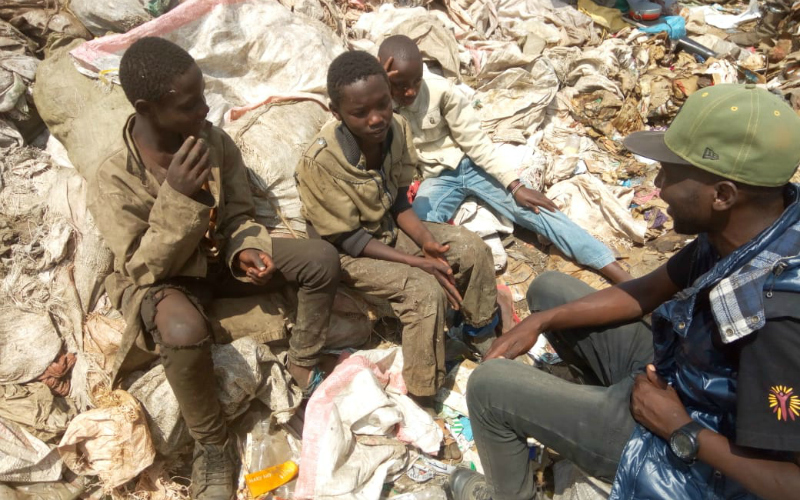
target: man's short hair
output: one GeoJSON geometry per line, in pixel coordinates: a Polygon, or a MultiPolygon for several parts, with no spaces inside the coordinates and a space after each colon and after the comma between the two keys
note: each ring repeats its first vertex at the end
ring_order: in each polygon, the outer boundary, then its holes
{"type": "Polygon", "coordinates": [[[417,45],[410,37],[403,35],[396,35],[386,38],[380,46],[378,54],[381,61],[384,61],[390,57],[393,57],[397,60],[412,60],[420,59],[421,55],[417,45]]]}
{"type": "Polygon", "coordinates": [[[384,69],[375,57],[363,51],[349,51],[341,54],[333,60],[329,67],[327,77],[327,89],[330,100],[334,105],[338,105],[341,99],[341,89],[356,82],[364,80],[374,75],[378,75],[385,79],[388,85],[388,77],[384,69]]]}
{"type": "Polygon", "coordinates": [[[119,76],[122,87],[128,100],[133,104],[138,100],[157,102],[168,92],[176,77],[184,74],[195,62],[191,55],[181,47],[165,39],[156,37],[144,37],[132,44],[123,55],[120,65],[119,76]]]}

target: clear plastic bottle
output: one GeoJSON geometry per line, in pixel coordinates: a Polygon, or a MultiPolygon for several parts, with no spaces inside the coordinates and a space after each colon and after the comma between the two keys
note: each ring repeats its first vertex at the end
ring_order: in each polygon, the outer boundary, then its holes
{"type": "Polygon", "coordinates": [[[580,151],[581,143],[581,139],[579,135],[573,133],[567,140],[563,149],[562,153],[567,156],[577,155],[580,151]]]}
{"type": "Polygon", "coordinates": [[[293,456],[286,432],[281,428],[270,429],[269,420],[266,418],[256,423],[251,433],[252,445],[252,453],[249,467],[251,472],[259,471],[277,465],[281,464],[293,458],[293,456]]]}

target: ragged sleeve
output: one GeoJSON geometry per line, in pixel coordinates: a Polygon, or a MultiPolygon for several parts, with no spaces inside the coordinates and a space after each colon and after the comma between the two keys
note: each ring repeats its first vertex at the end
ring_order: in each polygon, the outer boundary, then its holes
{"type": "Polygon", "coordinates": [[[251,189],[248,181],[246,168],[239,149],[231,138],[225,132],[219,131],[223,136],[223,164],[221,168],[222,189],[224,193],[224,220],[219,221],[219,232],[226,241],[225,252],[226,263],[238,279],[248,281],[244,274],[239,270],[234,260],[239,252],[245,249],[252,248],[272,256],[272,242],[266,227],[254,221],[255,211],[251,189]]]}
{"type": "Polygon", "coordinates": [[[141,200],[127,184],[125,179],[111,168],[100,167],[88,190],[88,205],[97,226],[106,244],[115,256],[115,269],[130,277],[137,286],[145,286],[177,275],[198,248],[200,242],[208,227],[212,207],[187,197],[176,191],[166,181],[160,186],[156,200],[151,209],[145,200],[141,200]]]}

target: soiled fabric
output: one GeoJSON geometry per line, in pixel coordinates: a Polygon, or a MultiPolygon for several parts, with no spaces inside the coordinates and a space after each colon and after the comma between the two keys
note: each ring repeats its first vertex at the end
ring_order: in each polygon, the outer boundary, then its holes
{"type": "Polygon", "coordinates": [[[204,277],[207,273],[209,252],[200,245],[209,229],[221,250],[220,258],[231,268],[238,251],[251,247],[271,255],[272,243],[266,228],[253,220],[254,209],[246,172],[239,150],[228,135],[218,128],[208,124],[199,135],[209,145],[211,170],[207,193],[210,204],[199,202],[176,191],[166,182],[159,184],[153,175],[145,169],[131,136],[133,121],[130,117],[117,143],[89,181],[87,203],[105,242],[114,255],[114,272],[106,280],[106,288],[114,306],[123,312],[127,325],[113,369],[115,375],[142,329],[139,312],[142,299],[148,288],[158,281],[175,276],[204,277]],[[212,210],[216,211],[216,227],[209,228],[212,210]]]}
{"type": "Polygon", "coordinates": [[[338,122],[332,122],[323,127],[304,154],[297,167],[298,190],[303,206],[302,213],[319,235],[335,244],[340,243],[340,237],[360,229],[384,243],[391,245],[397,237],[398,229],[392,217],[391,209],[397,199],[399,188],[408,188],[413,178],[417,161],[411,131],[403,118],[395,116],[391,124],[390,139],[380,170],[367,170],[365,159],[348,130],[338,122]]]}
{"type": "MultiPolygon", "coordinates": [[[[423,270],[404,264],[360,257],[341,255],[343,284],[356,290],[388,301],[393,311],[403,324],[402,345],[404,359],[403,376],[409,392],[415,395],[426,396],[434,395],[437,388],[441,386],[446,373],[444,352],[445,316],[448,304],[444,291],[434,277],[423,270]]],[[[446,256],[454,272],[457,286],[463,297],[462,311],[468,324],[483,326],[491,320],[495,309],[496,288],[491,250],[477,235],[463,228],[444,224],[424,222],[427,228],[441,244],[449,244],[451,249],[446,256]]],[[[394,248],[411,255],[423,257],[421,249],[401,230],[394,248]]]]}
{"type": "MultiPolygon", "coordinates": [[[[348,240],[356,230],[408,254],[422,257],[421,249],[395,223],[393,211],[400,195],[405,192],[413,177],[417,159],[411,137],[411,131],[405,119],[395,114],[387,141],[384,160],[380,169],[367,170],[365,159],[349,131],[339,123],[331,123],[325,126],[306,151],[297,168],[298,188],[307,220],[320,236],[339,246],[343,283],[365,294],[388,301],[403,325],[403,349],[407,362],[403,371],[409,392],[421,396],[433,395],[444,378],[444,317],[447,305],[445,293],[435,278],[421,269],[404,264],[361,257],[359,252],[348,252],[342,238],[348,240]]],[[[441,224],[425,223],[438,243],[451,245],[446,256],[454,271],[458,289],[464,299],[462,311],[470,324],[481,326],[490,322],[494,310],[496,293],[491,252],[477,236],[463,229],[441,224]]]]}

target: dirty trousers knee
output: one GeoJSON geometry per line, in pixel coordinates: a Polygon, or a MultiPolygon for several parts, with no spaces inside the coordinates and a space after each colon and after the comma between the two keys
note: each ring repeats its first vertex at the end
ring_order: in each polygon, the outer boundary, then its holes
{"type": "Polygon", "coordinates": [[[212,336],[193,346],[170,346],[163,343],[154,322],[158,291],[167,288],[176,288],[182,290],[203,315],[203,308],[216,298],[256,295],[287,286],[297,287],[298,302],[296,320],[289,342],[289,360],[299,366],[314,366],[318,361],[318,355],[325,343],[332,306],[340,276],[338,254],[332,245],[320,240],[297,240],[275,238],[273,242],[273,260],[277,269],[267,286],[260,286],[236,280],[229,269],[223,268],[210,272],[206,278],[177,277],[160,283],[153,287],[143,302],[141,315],[147,330],[159,346],[163,366],[191,435],[198,441],[205,444],[223,444],[228,436],[216,394],[216,381],[211,354],[212,336]]]}
{"type": "MultiPolygon", "coordinates": [[[[341,254],[343,284],[363,293],[386,300],[403,325],[402,346],[404,363],[403,376],[409,393],[418,396],[432,396],[443,382],[445,373],[444,356],[445,313],[448,305],[447,298],[437,280],[425,271],[403,264],[341,254]]],[[[462,228],[434,223],[424,223],[439,243],[451,245],[446,256],[454,272],[457,287],[463,298],[462,310],[467,322],[476,326],[482,326],[490,322],[494,313],[496,300],[496,285],[491,251],[478,236],[462,228]]],[[[421,249],[401,230],[394,247],[408,254],[422,256],[421,249]]]]}

